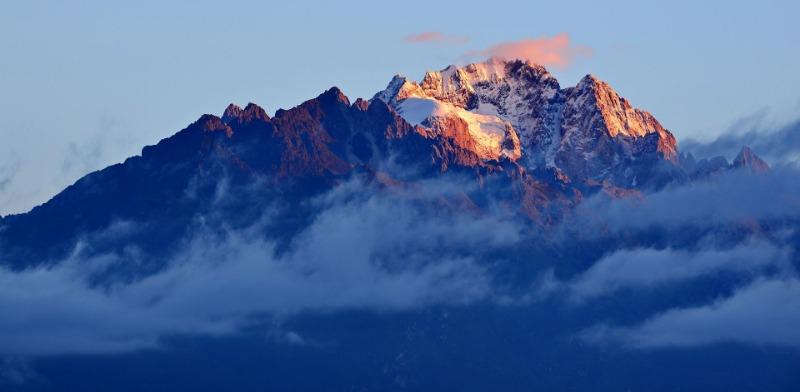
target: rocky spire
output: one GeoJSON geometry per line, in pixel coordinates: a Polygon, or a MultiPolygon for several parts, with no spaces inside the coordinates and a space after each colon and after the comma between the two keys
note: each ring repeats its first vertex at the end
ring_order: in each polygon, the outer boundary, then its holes
{"type": "Polygon", "coordinates": [[[733,168],[742,169],[746,168],[753,172],[765,172],[770,170],[769,165],[752,151],[748,146],[744,146],[731,164],[733,168]]]}
{"type": "Polygon", "coordinates": [[[257,120],[264,121],[269,121],[270,117],[263,108],[256,104],[251,102],[244,109],[232,103],[225,110],[222,117],[222,121],[227,124],[245,123],[257,120]]]}
{"type": "Polygon", "coordinates": [[[241,117],[243,109],[234,103],[230,103],[225,110],[221,118],[224,123],[229,124],[238,121],[241,117]]]}

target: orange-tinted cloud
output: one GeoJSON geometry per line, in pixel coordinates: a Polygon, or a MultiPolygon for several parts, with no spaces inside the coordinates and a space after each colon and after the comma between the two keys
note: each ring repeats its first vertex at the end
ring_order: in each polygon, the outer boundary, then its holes
{"type": "Polygon", "coordinates": [[[467,52],[464,57],[496,57],[506,59],[514,59],[527,60],[544,66],[564,69],[577,59],[590,57],[593,51],[588,47],[571,44],[569,35],[565,32],[549,38],[545,37],[500,43],[480,51],[467,52]]]}
{"type": "Polygon", "coordinates": [[[463,36],[455,36],[447,35],[440,32],[430,31],[428,32],[423,32],[418,34],[407,36],[404,40],[409,43],[428,43],[451,44],[464,44],[469,42],[469,37],[463,36]]]}

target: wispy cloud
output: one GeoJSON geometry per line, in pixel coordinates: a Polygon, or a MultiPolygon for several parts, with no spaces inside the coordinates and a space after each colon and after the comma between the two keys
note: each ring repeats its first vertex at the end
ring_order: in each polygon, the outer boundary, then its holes
{"type": "Polygon", "coordinates": [[[571,65],[575,60],[592,56],[592,51],[589,47],[572,44],[569,35],[565,32],[549,38],[545,37],[498,43],[482,50],[468,52],[464,56],[465,58],[486,57],[496,57],[506,59],[516,59],[525,60],[545,66],[563,69],[571,65]]]}
{"type": "Polygon", "coordinates": [[[569,282],[556,284],[564,287],[571,300],[578,302],[614,293],[624,289],[648,290],[667,286],[723,271],[736,272],[755,272],[768,266],[783,268],[788,264],[788,252],[769,243],[750,243],[740,245],[731,249],[709,249],[692,252],[687,250],[669,249],[643,249],[621,250],[602,258],[580,275],[569,282]]]}
{"type": "Polygon", "coordinates": [[[428,31],[417,34],[411,35],[404,38],[405,42],[414,44],[423,43],[452,44],[467,44],[470,40],[468,36],[462,36],[448,35],[441,32],[432,31],[428,31]]]}

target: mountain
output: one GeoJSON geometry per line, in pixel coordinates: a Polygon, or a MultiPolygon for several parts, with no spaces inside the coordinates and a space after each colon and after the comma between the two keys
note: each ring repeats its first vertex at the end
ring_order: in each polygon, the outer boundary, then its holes
{"type": "Polygon", "coordinates": [[[677,160],[677,143],[675,137],[648,112],[634,108],[606,83],[591,75],[584,77],[577,86],[562,89],[556,79],[543,67],[524,61],[504,61],[493,58],[485,62],[460,67],[450,66],[438,72],[427,72],[420,83],[412,82],[401,76],[395,76],[386,88],[372,99],[387,102],[411,124],[420,125],[442,135],[457,129],[465,136],[457,138],[461,145],[476,151],[485,159],[497,159],[502,156],[514,160],[521,159],[527,168],[555,169],[575,182],[611,180],[615,185],[628,187],[641,183],[640,173],[630,173],[632,167],[659,165],[674,166],[677,160]]]}
{"type": "MultiPolygon", "coordinates": [[[[498,206],[541,227],[552,226],[583,199],[599,191],[617,198],[699,178],[699,174],[745,166],[759,172],[768,166],[746,148],[731,165],[690,161],[679,156],[675,137],[647,112],[635,108],[605,83],[589,74],[574,87],[563,88],[544,67],[521,61],[493,60],[427,73],[419,84],[396,75],[385,89],[368,101],[360,99],[353,102],[335,87],[294,108],[277,110],[272,118],[259,105],[228,106],[221,117],[205,114],[186,128],[152,146],[143,147],[142,154],[85,176],[50,200],[27,213],[3,217],[0,244],[4,263],[17,268],[58,261],[88,236],[127,222],[137,222],[147,228],[93,244],[91,251],[100,253],[135,244],[156,260],[178,246],[199,218],[216,220],[218,226],[245,227],[260,217],[267,205],[281,204],[270,235],[287,240],[315,216],[305,201],[355,178],[382,189],[412,186],[417,182],[444,176],[456,176],[479,186],[443,203],[451,208],[481,211],[498,206]]],[[[148,268],[159,269],[158,261],[148,268]]]]}
{"type": "Polygon", "coordinates": [[[754,172],[765,172],[770,169],[768,164],[754,153],[748,146],[744,146],[732,163],[732,167],[739,169],[748,169],[754,172]]]}
{"type": "Polygon", "coordinates": [[[30,212],[0,218],[0,391],[280,390],[388,391],[401,390],[644,390],[798,390],[800,265],[800,185],[795,168],[771,168],[746,146],[735,158],[699,157],[679,150],[674,136],[649,113],[636,108],[598,78],[586,75],[576,86],[563,88],[545,68],[528,62],[494,60],[427,73],[419,83],[398,76],[370,99],[351,99],[335,86],[293,108],[270,113],[256,104],[230,105],[219,115],[205,114],[183,129],[118,164],[90,173],[30,212]]]}

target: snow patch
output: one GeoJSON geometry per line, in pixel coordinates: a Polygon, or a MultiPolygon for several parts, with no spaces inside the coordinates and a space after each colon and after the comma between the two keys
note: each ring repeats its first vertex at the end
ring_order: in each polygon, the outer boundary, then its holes
{"type": "Polygon", "coordinates": [[[474,113],[448,103],[429,98],[411,97],[402,101],[398,104],[397,111],[405,120],[414,125],[421,125],[427,120],[434,122],[438,118],[459,118],[465,121],[469,133],[477,145],[479,156],[486,159],[497,159],[501,156],[512,158],[518,157],[518,151],[503,149],[503,143],[511,129],[511,124],[495,116],[474,113]]]}

